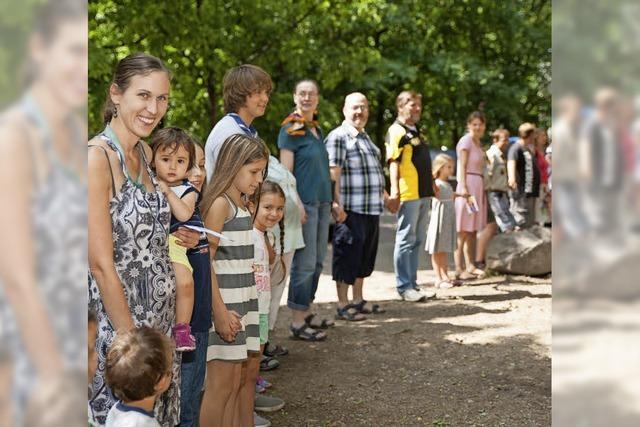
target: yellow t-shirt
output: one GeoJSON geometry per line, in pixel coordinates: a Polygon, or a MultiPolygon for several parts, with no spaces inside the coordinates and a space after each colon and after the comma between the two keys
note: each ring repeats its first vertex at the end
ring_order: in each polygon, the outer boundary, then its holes
{"type": "Polygon", "coordinates": [[[396,121],[388,130],[385,140],[387,162],[394,161],[398,162],[400,199],[402,201],[416,200],[420,198],[434,196],[431,169],[431,159],[428,144],[422,139],[418,130],[409,128],[396,121]]]}

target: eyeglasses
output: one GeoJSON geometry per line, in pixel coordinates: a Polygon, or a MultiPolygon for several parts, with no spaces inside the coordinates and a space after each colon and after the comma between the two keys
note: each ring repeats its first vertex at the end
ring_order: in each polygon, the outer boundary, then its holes
{"type": "Polygon", "coordinates": [[[304,98],[308,96],[309,98],[313,98],[318,96],[319,95],[315,92],[311,92],[301,91],[303,92],[298,92],[296,95],[299,97],[304,98]]]}

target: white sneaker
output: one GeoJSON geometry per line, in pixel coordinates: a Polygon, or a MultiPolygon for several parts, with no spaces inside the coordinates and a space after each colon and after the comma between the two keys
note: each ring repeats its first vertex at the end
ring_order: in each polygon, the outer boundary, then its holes
{"type": "Polygon", "coordinates": [[[262,394],[255,394],[254,407],[255,411],[268,412],[272,412],[277,411],[284,407],[285,403],[282,399],[275,397],[262,394]]]}
{"type": "Polygon", "coordinates": [[[407,290],[401,295],[401,298],[405,301],[413,302],[417,302],[424,301],[424,300],[429,297],[423,293],[416,290],[412,288],[411,288],[407,290]]]}
{"type": "Polygon", "coordinates": [[[420,289],[418,292],[425,296],[428,299],[433,298],[436,296],[436,292],[435,291],[425,290],[420,289]]]}
{"type": "Polygon", "coordinates": [[[267,419],[260,416],[255,412],[254,413],[254,426],[257,427],[269,427],[271,426],[271,422],[267,419]]]}

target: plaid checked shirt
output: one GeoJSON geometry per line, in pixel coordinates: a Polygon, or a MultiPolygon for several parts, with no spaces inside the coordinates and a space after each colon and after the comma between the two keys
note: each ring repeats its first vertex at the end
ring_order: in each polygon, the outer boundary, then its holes
{"type": "Polygon", "coordinates": [[[375,145],[365,131],[360,132],[350,124],[344,122],[340,126],[329,133],[325,140],[326,148],[328,152],[330,167],[341,167],[340,194],[341,202],[345,210],[368,215],[380,215],[383,211],[383,194],[385,186],[385,179],[382,171],[380,150],[375,145]]]}

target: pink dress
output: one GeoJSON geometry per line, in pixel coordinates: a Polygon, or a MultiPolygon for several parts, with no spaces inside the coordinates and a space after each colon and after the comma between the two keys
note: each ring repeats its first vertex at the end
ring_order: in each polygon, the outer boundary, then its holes
{"type": "Polygon", "coordinates": [[[485,155],[483,150],[473,142],[471,135],[467,133],[459,140],[456,148],[456,152],[458,157],[457,174],[458,184],[456,190],[457,194],[461,192],[460,177],[460,159],[462,150],[468,150],[468,160],[466,170],[466,185],[468,193],[475,197],[478,207],[478,212],[470,213],[467,207],[467,201],[463,198],[456,198],[455,202],[456,222],[456,228],[458,232],[465,231],[467,232],[480,231],[485,228],[487,221],[487,202],[483,182],[483,175],[485,164],[485,155]]]}

